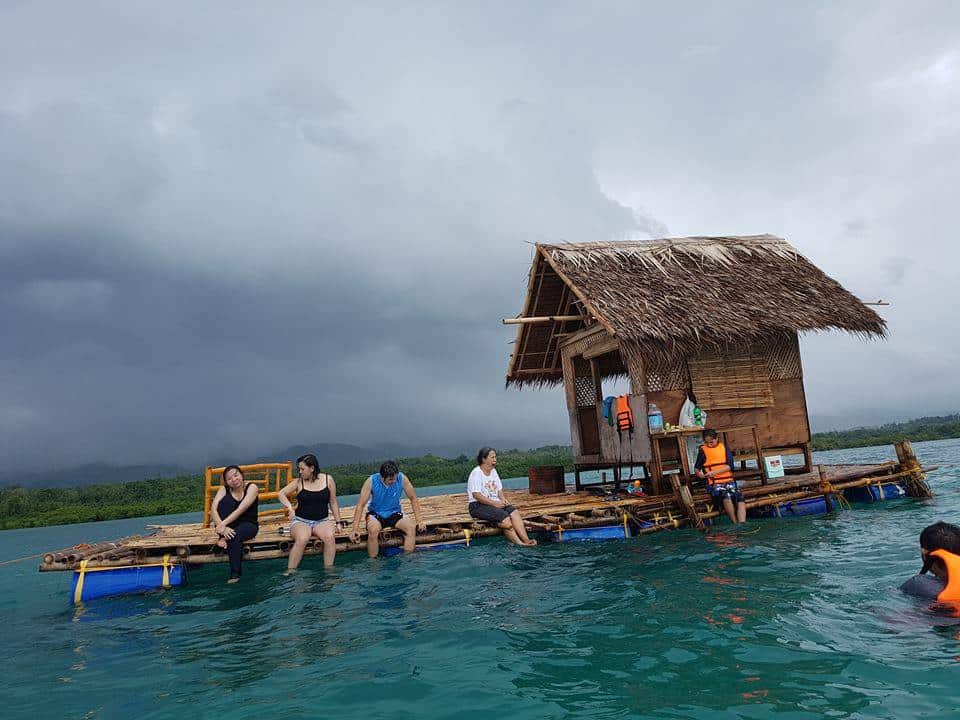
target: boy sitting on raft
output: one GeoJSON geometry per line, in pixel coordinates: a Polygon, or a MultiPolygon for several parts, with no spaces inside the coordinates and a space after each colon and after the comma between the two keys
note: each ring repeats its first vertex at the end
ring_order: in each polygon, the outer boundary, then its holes
{"type": "Polygon", "coordinates": [[[905,594],[941,601],[960,601],[960,527],[940,521],[925,528],[920,535],[921,557],[923,565],[919,573],[905,582],[900,588],[905,594]],[[929,570],[933,577],[925,575],[929,570]]]}
{"type": "Polygon", "coordinates": [[[703,432],[704,444],[700,446],[695,466],[696,477],[706,480],[707,489],[714,501],[726,514],[733,524],[744,522],[746,518],[746,506],[733,474],[734,461],[732,453],[719,440],[717,431],[707,428],[703,432]]]}
{"type": "Polygon", "coordinates": [[[372,475],[364,482],[355,509],[351,539],[355,542],[359,542],[360,535],[359,531],[361,514],[366,507],[367,547],[369,557],[374,559],[379,553],[379,535],[383,529],[395,527],[404,533],[403,553],[414,553],[417,531],[424,532],[427,526],[422,522],[420,506],[414,487],[408,478],[400,472],[397,463],[391,459],[381,465],[380,472],[372,475]],[[404,516],[401,507],[401,497],[405,494],[410,499],[414,515],[414,520],[404,516]]]}

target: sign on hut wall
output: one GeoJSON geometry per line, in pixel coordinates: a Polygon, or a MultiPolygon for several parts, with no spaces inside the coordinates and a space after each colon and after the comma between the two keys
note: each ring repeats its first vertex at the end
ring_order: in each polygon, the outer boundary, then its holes
{"type": "Polygon", "coordinates": [[[765,356],[756,353],[737,356],[704,355],[687,360],[693,392],[700,407],[707,410],[769,407],[775,403],[770,381],[770,368],[765,356]]]}

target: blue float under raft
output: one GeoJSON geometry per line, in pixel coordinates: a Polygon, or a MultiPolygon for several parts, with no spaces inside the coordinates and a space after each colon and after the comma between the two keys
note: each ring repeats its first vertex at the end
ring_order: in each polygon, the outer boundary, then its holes
{"type": "Polygon", "coordinates": [[[553,542],[575,542],[595,540],[620,539],[631,538],[632,534],[628,517],[624,514],[620,523],[616,524],[587,527],[565,529],[558,525],[557,529],[547,534],[547,539],[553,542]]]}
{"type": "Polygon", "coordinates": [[[879,482],[878,483],[849,489],[844,492],[847,499],[853,502],[874,502],[909,497],[905,485],[894,482],[883,483],[879,482]]]}
{"type": "MultiPolygon", "coordinates": [[[[442,542],[422,544],[415,546],[415,551],[419,552],[424,551],[436,551],[452,549],[462,549],[470,547],[471,539],[470,532],[466,530],[466,536],[461,540],[442,542]]],[[[402,546],[388,546],[381,548],[380,555],[383,557],[393,557],[404,553],[402,546]]]]}
{"type": "Polygon", "coordinates": [[[159,563],[155,563],[122,567],[87,567],[87,560],[81,561],[78,569],[74,571],[71,595],[74,604],[98,598],[141,592],[182,585],[185,580],[185,568],[167,556],[159,563]]]}

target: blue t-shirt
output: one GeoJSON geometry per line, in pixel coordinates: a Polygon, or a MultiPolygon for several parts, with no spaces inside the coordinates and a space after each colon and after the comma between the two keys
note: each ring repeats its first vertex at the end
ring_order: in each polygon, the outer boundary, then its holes
{"type": "Polygon", "coordinates": [[[379,473],[375,473],[370,477],[371,489],[371,496],[367,510],[385,519],[391,515],[401,513],[401,498],[403,494],[403,481],[404,477],[402,473],[398,473],[395,481],[389,486],[384,484],[379,473]]]}

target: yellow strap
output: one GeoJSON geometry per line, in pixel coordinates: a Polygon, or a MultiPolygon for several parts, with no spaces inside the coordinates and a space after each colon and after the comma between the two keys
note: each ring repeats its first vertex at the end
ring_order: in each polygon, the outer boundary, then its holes
{"type": "Polygon", "coordinates": [[[563,531],[562,525],[558,524],[557,529],[558,534],[558,538],[561,542],[562,541],[563,531]]]}
{"type": "Polygon", "coordinates": [[[627,514],[623,513],[623,518],[624,538],[629,537],[628,523],[627,514]]]}
{"type": "Polygon", "coordinates": [[[80,562],[79,573],[74,593],[74,604],[80,604],[82,600],[82,593],[88,560],[86,558],[80,562]]]}
{"type": "Polygon", "coordinates": [[[668,521],[673,524],[673,527],[676,528],[678,527],[678,521],[672,516],[672,512],[668,510],[668,521]]]}
{"type": "Polygon", "coordinates": [[[170,556],[171,555],[167,554],[163,556],[162,567],[163,567],[162,584],[163,587],[170,587],[170,569],[171,565],[169,561],[170,556]]]}
{"type": "Polygon", "coordinates": [[[471,531],[468,529],[464,528],[463,533],[464,531],[464,537],[466,542],[466,546],[469,547],[471,539],[471,531]]]}

